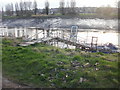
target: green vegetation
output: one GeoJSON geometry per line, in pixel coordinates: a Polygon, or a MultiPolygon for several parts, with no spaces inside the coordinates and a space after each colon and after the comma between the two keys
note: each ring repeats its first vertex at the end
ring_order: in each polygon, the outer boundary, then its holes
{"type": "Polygon", "coordinates": [[[116,88],[119,86],[118,75],[118,54],[116,53],[112,54],[96,53],[91,53],[78,50],[76,51],[68,49],[62,49],[47,45],[41,44],[36,44],[32,46],[25,47],[17,46],[17,43],[19,43],[19,40],[17,40],[3,39],[3,45],[2,43],[3,49],[2,47],[3,53],[2,59],[3,65],[3,75],[16,82],[24,84],[35,87],[45,87],[70,88],[116,88]]]}
{"type": "Polygon", "coordinates": [[[75,14],[72,15],[68,15],[70,14],[66,15],[57,14],[49,15],[42,14],[27,16],[3,16],[3,19],[23,19],[26,18],[24,19],[34,18],[45,19],[48,18],[46,19],[51,18],[58,18],[56,17],[65,18],[75,18],[88,19],[93,19],[97,18],[104,19],[113,19],[117,18],[118,15],[116,14],[112,14],[112,15],[108,17],[109,16],[102,16],[98,15],[95,13],[81,13],[78,15],[73,15],[75,14]]]}

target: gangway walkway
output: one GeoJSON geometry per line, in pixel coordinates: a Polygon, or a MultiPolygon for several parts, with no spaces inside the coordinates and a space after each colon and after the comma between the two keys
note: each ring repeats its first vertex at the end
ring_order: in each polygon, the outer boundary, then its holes
{"type": "MultiPolygon", "coordinates": [[[[56,40],[58,42],[62,42],[69,45],[76,46],[76,48],[87,49],[85,48],[90,49],[91,47],[84,42],[82,42],[83,40],[82,41],[78,40],[71,40],[69,35],[65,35],[64,33],[64,36],[60,34],[63,34],[61,33],[58,35],[51,36],[53,35],[51,35],[48,37],[39,38],[35,40],[31,40],[31,42],[29,37],[29,41],[27,38],[28,41],[24,42],[18,45],[23,46],[27,46],[32,45],[36,43],[43,43],[50,42],[54,40],[56,40]]],[[[33,36],[35,36],[34,34],[33,36]]]]}

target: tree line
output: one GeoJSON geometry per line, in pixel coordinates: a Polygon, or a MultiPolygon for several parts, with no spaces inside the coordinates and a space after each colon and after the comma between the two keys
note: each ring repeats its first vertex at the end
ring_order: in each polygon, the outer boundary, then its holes
{"type": "MultiPolygon", "coordinates": [[[[37,0],[32,1],[34,2],[28,1],[24,1],[16,2],[15,4],[11,3],[7,4],[5,7],[5,11],[2,10],[6,16],[16,16],[14,15],[19,16],[28,16],[35,15],[39,14],[39,10],[38,6],[39,7],[37,2],[35,1],[37,0]]],[[[78,15],[81,13],[77,12],[76,7],[76,1],[74,0],[69,1],[71,2],[65,2],[64,0],[60,0],[59,3],[59,9],[58,7],[59,11],[58,12],[62,15],[78,15]]],[[[109,17],[115,16],[113,15],[116,14],[116,9],[109,6],[107,7],[99,7],[97,8],[95,14],[96,12],[96,16],[101,17],[106,17],[104,18],[109,17]]],[[[50,3],[47,1],[45,1],[44,6],[42,13],[43,14],[49,15],[50,9],[50,3]]]]}
{"type": "Polygon", "coordinates": [[[23,1],[25,2],[21,1],[18,3],[17,1],[15,4],[11,3],[12,4],[7,4],[5,7],[5,13],[7,16],[11,16],[15,14],[17,15],[15,16],[24,16],[34,14],[38,13],[37,12],[37,8],[38,10],[37,6],[37,2],[34,0],[34,2],[28,1],[23,1]]]}
{"type": "MultiPolygon", "coordinates": [[[[28,1],[24,1],[16,2],[15,4],[11,3],[6,5],[5,8],[5,12],[4,10],[5,15],[9,16],[13,16],[15,14],[17,16],[30,16],[34,14],[35,16],[38,12],[38,5],[36,1],[36,0],[33,1],[35,2],[28,1]]],[[[71,1],[69,4],[67,1],[67,7],[65,7],[65,1],[64,0],[60,0],[59,7],[59,11],[62,15],[69,14],[76,14],[75,10],[76,4],[75,0],[71,0],[71,1]]],[[[45,3],[45,6],[43,10],[43,14],[44,14],[48,15],[50,10],[49,6],[50,6],[49,2],[47,0],[45,3]]],[[[2,10],[3,12],[3,9],[2,10]]]]}

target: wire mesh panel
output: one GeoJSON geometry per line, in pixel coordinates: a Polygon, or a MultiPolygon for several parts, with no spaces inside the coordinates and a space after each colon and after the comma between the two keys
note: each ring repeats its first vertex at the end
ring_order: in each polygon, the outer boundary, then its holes
{"type": "Polygon", "coordinates": [[[78,27],[79,26],[73,26],[71,27],[70,40],[71,40],[76,42],[77,40],[78,27]]]}

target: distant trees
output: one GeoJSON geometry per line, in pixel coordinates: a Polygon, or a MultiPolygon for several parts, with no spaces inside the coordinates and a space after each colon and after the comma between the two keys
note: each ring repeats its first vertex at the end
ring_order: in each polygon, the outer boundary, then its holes
{"type": "Polygon", "coordinates": [[[61,0],[59,4],[60,4],[60,8],[59,6],[60,10],[60,13],[63,15],[65,15],[65,4],[64,0],[61,0]]]}
{"type": "Polygon", "coordinates": [[[13,8],[13,4],[11,3],[12,4],[7,4],[5,7],[6,11],[6,15],[11,16],[13,15],[13,10],[14,12],[13,8]]]}
{"type": "Polygon", "coordinates": [[[45,12],[48,16],[49,12],[49,2],[47,0],[45,3],[45,12]]]}
{"type": "Polygon", "coordinates": [[[28,16],[26,15],[31,15],[31,10],[32,6],[31,3],[33,3],[29,1],[23,2],[22,1],[19,3],[20,11],[22,12],[19,12],[23,15],[28,16]]]}
{"type": "Polygon", "coordinates": [[[70,7],[71,5],[70,10],[70,14],[71,14],[75,15],[76,13],[76,4],[75,0],[71,0],[71,2],[70,7]]]}
{"type": "MultiPolygon", "coordinates": [[[[22,0],[18,3],[17,1],[14,6],[11,2],[11,4],[7,4],[6,7],[6,15],[9,16],[15,15],[18,16],[29,16],[33,14],[36,15],[38,10],[37,5],[38,7],[36,0],[33,1],[35,2],[27,1],[22,1],[22,0]]],[[[71,1],[72,2],[68,3],[68,7],[65,7],[65,1],[64,0],[60,0],[59,7],[59,13],[61,13],[63,15],[68,14],[72,15],[76,15],[76,4],[75,0],[71,0],[71,1]]],[[[47,0],[45,3],[45,7],[43,11],[44,14],[49,15],[50,10],[49,9],[49,3],[47,0]]]]}
{"type": "Polygon", "coordinates": [[[26,1],[25,3],[24,1],[25,13],[27,15],[31,15],[32,2],[28,1],[26,1]]]}
{"type": "MultiPolygon", "coordinates": [[[[14,16],[12,15],[21,16],[26,16],[37,15],[39,13],[49,15],[50,11],[52,13],[50,14],[60,13],[62,15],[79,15],[80,12],[81,14],[81,9],[79,10],[80,9],[76,7],[76,1],[74,0],[67,0],[67,2],[64,1],[66,0],[60,0],[59,4],[59,8],[54,8],[50,10],[49,7],[49,2],[47,1],[44,3],[45,5],[44,9],[38,10],[38,2],[37,4],[36,0],[32,1],[34,2],[28,1],[23,0],[25,1],[20,0],[22,1],[18,2],[14,3],[16,4],[11,3],[6,5],[5,8],[4,15],[9,16],[14,16]]],[[[115,16],[117,15],[113,15],[117,12],[117,9],[113,8],[109,6],[105,7],[98,7],[98,8],[96,7],[94,12],[94,16],[96,12],[96,15],[99,19],[99,17],[106,18],[115,16]]],[[[82,13],[87,13],[85,12],[90,13],[87,11],[91,10],[89,7],[89,9],[82,8],[82,13]]],[[[120,0],[118,3],[118,8],[119,14],[120,12],[120,0]]],[[[119,16],[120,18],[120,15],[119,16]]]]}
{"type": "Polygon", "coordinates": [[[36,16],[37,12],[37,4],[36,0],[34,0],[33,7],[34,13],[36,16]]]}
{"type": "Polygon", "coordinates": [[[77,14],[76,9],[76,4],[75,0],[71,0],[69,4],[69,2],[67,2],[67,6],[65,8],[65,4],[64,0],[61,0],[60,3],[60,8],[59,6],[60,10],[60,13],[63,15],[67,14],[68,15],[76,15],[77,14]]]}
{"type": "Polygon", "coordinates": [[[16,16],[19,16],[20,15],[19,11],[20,11],[18,3],[15,3],[15,10],[16,16]]]}
{"type": "Polygon", "coordinates": [[[19,4],[20,12],[21,15],[23,15],[23,6],[24,8],[22,0],[19,4]]]}
{"type": "MultiPolygon", "coordinates": [[[[32,2],[30,1],[26,3],[28,3],[27,7],[28,5],[28,12],[27,12],[29,16],[32,14],[32,2]]],[[[36,10],[36,12],[37,12],[37,11],[36,10]]]]}
{"type": "Polygon", "coordinates": [[[35,14],[37,14],[37,2],[34,0],[34,2],[28,1],[23,1],[25,2],[21,1],[18,3],[17,1],[13,6],[12,2],[11,4],[7,4],[5,7],[5,12],[7,16],[13,16],[11,15],[22,16],[29,16],[33,14],[37,15],[35,14]]]}

